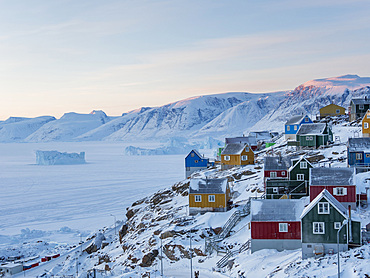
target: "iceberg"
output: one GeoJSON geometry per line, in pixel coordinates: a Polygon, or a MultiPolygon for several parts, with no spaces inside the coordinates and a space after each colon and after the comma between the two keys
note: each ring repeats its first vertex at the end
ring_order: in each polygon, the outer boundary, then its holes
{"type": "Polygon", "coordinates": [[[65,153],[67,152],[62,153],[57,151],[43,151],[37,150],[36,153],[36,163],[39,165],[65,165],[78,164],[82,164],[86,163],[85,158],[85,152],[75,153],[65,153]]]}

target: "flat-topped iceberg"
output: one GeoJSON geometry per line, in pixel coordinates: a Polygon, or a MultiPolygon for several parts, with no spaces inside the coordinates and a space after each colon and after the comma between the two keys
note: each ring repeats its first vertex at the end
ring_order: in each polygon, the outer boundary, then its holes
{"type": "Polygon", "coordinates": [[[36,153],[36,163],[39,165],[65,165],[78,164],[82,164],[86,163],[85,158],[85,152],[75,153],[65,153],[67,152],[62,153],[57,151],[43,151],[37,150],[36,153]]]}

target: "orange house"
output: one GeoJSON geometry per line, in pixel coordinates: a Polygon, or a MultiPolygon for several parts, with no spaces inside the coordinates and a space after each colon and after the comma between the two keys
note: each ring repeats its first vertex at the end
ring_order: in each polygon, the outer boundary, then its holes
{"type": "Polygon", "coordinates": [[[248,144],[242,143],[230,143],[232,144],[227,144],[224,150],[222,151],[221,156],[221,167],[224,171],[224,169],[229,169],[236,166],[242,166],[247,165],[254,164],[254,153],[252,149],[250,148],[248,144]]]}
{"type": "Polygon", "coordinates": [[[189,214],[192,215],[199,213],[203,213],[211,211],[218,212],[223,211],[227,211],[230,204],[230,190],[227,179],[209,179],[191,179],[189,189],[189,214]]]}
{"type": "Polygon", "coordinates": [[[368,109],[364,116],[362,120],[362,133],[363,137],[370,137],[370,109],[368,109]]]}

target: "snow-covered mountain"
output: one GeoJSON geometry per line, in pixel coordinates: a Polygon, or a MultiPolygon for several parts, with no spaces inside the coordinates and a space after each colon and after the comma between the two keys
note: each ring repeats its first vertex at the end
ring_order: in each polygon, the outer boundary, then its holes
{"type": "Polygon", "coordinates": [[[111,120],[103,111],[94,111],[89,114],[80,114],[72,112],[64,114],[60,119],[47,123],[41,127],[36,131],[28,136],[25,140],[27,142],[36,142],[59,141],[69,141],[73,140],[78,136],[90,130],[98,127],[105,124],[111,120]]]}
{"type": "Polygon", "coordinates": [[[41,116],[43,117],[31,118],[11,117],[5,121],[0,122],[0,142],[14,142],[23,140],[28,136],[33,133],[46,124],[55,120],[55,117],[49,116],[41,116]]]}
{"type": "MultiPolygon", "coordinates": [[[[7,132],[0,136],[0,141],[24,140],[28,142],[53,141],[98,141],[102,140],[115,141],[127,141],[136,142],[142,140],[154,140],[158,141],[164,138],[177,137],[196,138],[200,139],[211,136],[218,139],[222,139],[226,136],[239,136],[253,130],[265,130],[282,131],[284,122],[293,115],[302,114],[307,114],[312,117],[318,114],[320,108],[331,103],[337,104],[347,108],[352,97],[358,97],[370,94],[370,78],[353,75],[345,75],[337,77],[312,80],[301,85],[293,90],[261,94],[241,93],[229,93],[209,95],[194,97],[157,107],[144,107],[128,112],[117,118],[108,117],[103,111],[96,111],[92,114],[87,115],[72,113],[67,113],[60,119],[45,124],[27,137],[6,136],[7,132]]],[[[17,121],[24,121],[23,118],[12,118],[15,125],[17,121]]],[[[9,120],[0,123],[0,127],[4,125],[9,120]]]]}

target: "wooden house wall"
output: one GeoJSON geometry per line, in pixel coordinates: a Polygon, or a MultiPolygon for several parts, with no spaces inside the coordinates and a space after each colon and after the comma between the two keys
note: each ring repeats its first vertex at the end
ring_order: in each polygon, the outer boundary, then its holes
{"type": "Polygon", "coordinates": [[[272,170],[270,171],[264,171],[264,177],[266,178],[270,178],[270,173],[272,172],[276,172],[276,177],[279,178],[288,178],[288,171],[286,170],[272,170]],[[283,172],[285,173],[283,176],[283,172]]]}
{"type": "Polygon", "coordinates": [[[345,108],[342,107],[334,104],[330,104],[330,105],[324,107],[320,109],[320,117],[331,116],[341,115],[345,115],[345,108]],[[337,108],[338,109],[340,110],[339,113],[336,113],[337,108]]]}
{"type": "Polygon", "coordinates": [[[211,194],[189,194],[189,207],[194,207],[201,208],[212,207],[217,208],[221,207],[224,208],[227,206],[228,196],[230,194],[213,194],[209,193],[211,194]],[[215,195],[215,202],[209,202],[208,200],[208,196],[210,195],[215,195]],[[201,195],[201,202],[195,202],[195,195],[201,195]]]}
{"type": "Polygon", "coordinates": [[[368,111],[365,115],[362,121],[362,131],[363,137],[370,137],[370,112],[368,111]],[[366,122],[368,126],[369,127],[365,129],[365,124],[366,122]]]}
{"type": "MultiPolygon", "coordinates": [[[[301,220],[302,239],[302,243],[333,243],[331,244],[337,243],[337,229],[334,229],[334,222],[343,222],[345,218],[330,204],[329,205],[330,214],[318,214],[318,205],[315,205],[301,220]],[[325,234],[313,234],[313,222],[324,222],[325,228],[325,234]]],[[[361,223],[356,221],[352,221],[352,228],[353,244],[360,244],[361,240],[361,223]]],[[[343,228],[340,233],[339,239],[339,244],[347,244],[348,235],[348,231],[343,228]]],[[[327,201],[323,198],[321,202],[325,202],[327,201]]]]}
{"type": "Polygon", "coordinates": [[[290,239],[294,240],[295,239],[301,239],[301,230],[300,221],[287,221],[275,222],[273,221],[267,222],[251,221],[251,238],[254,239],[290,239]],[[288,232],[279,232],[279,223],[288,223],[288,232]]]}
{"type": "MultiPolygon", "coordinates": [[[[304,180],[308,181],[309,179],[309,169],[313,167],[307,161],[307,167],[306,169],[302,168],[302,170],[300,167],[300,163],[298,163],[295,167],[290,170],[289,177],[290,180],[297,180],[297,174],[304,174],[304,180]]],[[[303,160],[301,161],[305,161],[307,160],[303,160]]]]}
{"type": "Polygon", "coordinates": [[[243,152],[239,155],[240,154],[236,155],[222,154],[221,157],[221,163],[227,165],[247,165],[254,164],[254,153],[249,147],[247,153],[244,148],[243,152]],[[242,161],[241,158],[242,155],[247,155],[247,159],[248,158],[246,161],[242,161]],[[230,160],[228,161],[225,160],[225,156],[230,156],[230,160]]]}
{"type": "Polygon", "coordinates": [[[328,186],[313,185],[309,187],[310,195],[310,201],[311,201],[322,192],[323,188],[329,191],[339,202],[350,203],[356,202],[356,186],[354,185],[340,186],[342,185],[328,186]],[[333,189],[340,187],[347,188],[347,195],[342,196],[334,195],[333,193],[333,189]]]}

